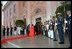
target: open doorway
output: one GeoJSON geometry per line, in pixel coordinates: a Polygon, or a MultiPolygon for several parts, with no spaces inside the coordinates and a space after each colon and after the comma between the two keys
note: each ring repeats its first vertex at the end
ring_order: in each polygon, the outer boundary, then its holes
{"type": "Polygon", "coordinates": [[[36,30],[35,30],[37,35],[42,33],[42,26],[41,17],[37,18],[36,19],[36,25],[35,23],[36,30]]]}

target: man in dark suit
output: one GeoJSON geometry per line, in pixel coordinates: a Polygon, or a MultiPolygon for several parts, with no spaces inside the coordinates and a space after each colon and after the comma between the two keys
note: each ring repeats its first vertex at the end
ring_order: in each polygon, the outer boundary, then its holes
{"type": "Polygon", "coordinates": [[[6,30],[4,25],[3,28],[3,36],[5,36],[5,30],[6,30]]]}
{"type": "Polygon", "coordinates": [[[9,27],[7,25],[7,36],[9,36],[9,27]]]}
{"type": "Polygon", "coordinates": [[[27,27],[26,31],[28,36],[29,36],[30,28],[30,23],[27,27]]]}
{"type": "Polygon", "coordinates": [[[11,37],[12,35],[12,30],[13,32],[12,24],[10,29],[11,37]]]}

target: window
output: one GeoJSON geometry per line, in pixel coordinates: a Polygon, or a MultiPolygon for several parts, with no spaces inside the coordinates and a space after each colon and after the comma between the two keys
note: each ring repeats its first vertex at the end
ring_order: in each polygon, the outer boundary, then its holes
{"type": "Polygon", "coordinates": [[[8,16],[8,10],[7,12],[7,18],[8,16]]]}
{"type": "Polygon", "coordinates": [[[23,3],[23,8],[25,5],[25,0],[23,3]]]}
{"type": "Polygon", "coordinates": [[[14,14],[16,12],[15,5],[14,6],[14,14]]]}
{"type": "Polygon", "coordinates": [[[10,9],[10,17],[11,15],[11,7],[10,9]]]}

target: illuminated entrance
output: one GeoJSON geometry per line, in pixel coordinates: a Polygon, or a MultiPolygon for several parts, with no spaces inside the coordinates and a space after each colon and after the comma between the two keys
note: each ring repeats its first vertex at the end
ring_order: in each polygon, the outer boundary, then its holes
{"type": "Polygon", "coordinates": [[[38,34],[42,34],[42,26],[41,17],[37,18],[36,19],[36,27],[37,25],[36,30],[37,35],[38,34]]]}

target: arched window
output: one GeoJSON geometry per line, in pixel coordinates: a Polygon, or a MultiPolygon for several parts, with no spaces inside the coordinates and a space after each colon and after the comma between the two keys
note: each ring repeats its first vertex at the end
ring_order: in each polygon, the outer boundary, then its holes
{"type": "Polygon", "coordinates": [[[27,1],[23,1],[23,8],[25,6],[25,2],[27,1]]]}
{"type": "Polygon", "coordinates": [[[41,9],[37,8],[39,9],[36,9],[35,13],[37,14],[41,12],[41,9]]]}
{"type": "Polygon", "coordinates": [[[15,3],[13,9],[14,7],[14,14],[16,11],[16,7],[15,9],[16,5],[15,3]]]}

